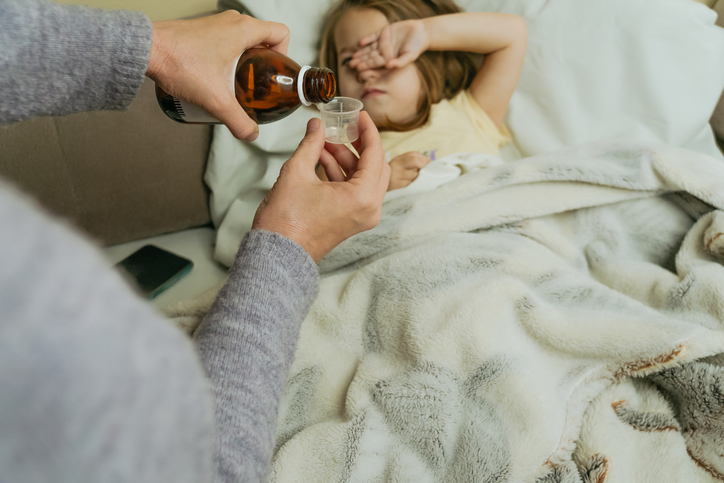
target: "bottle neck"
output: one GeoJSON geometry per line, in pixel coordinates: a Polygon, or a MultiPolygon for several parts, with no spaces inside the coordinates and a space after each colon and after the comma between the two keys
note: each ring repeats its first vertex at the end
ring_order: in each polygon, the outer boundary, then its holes
{"type": "Polygon", "coordinates": [[[300,71],[297,82],[298,94],[301,102],[305,105],[320,103],[327,103],[333,99],[336,91],[336,80],[332,71],[326,68],[313,68],[305,65],[300,71]]]}

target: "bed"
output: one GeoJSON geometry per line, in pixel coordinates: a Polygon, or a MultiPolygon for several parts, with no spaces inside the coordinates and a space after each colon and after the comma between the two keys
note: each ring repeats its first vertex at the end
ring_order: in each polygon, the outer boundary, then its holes
{"type": "MultiPolygon", "coordinates": [[[[724,31],[715,25],[716,13],[705,5],[687,0],[469,0],[460,2],[465,9],[516,13],[528,20],[529,54],[506,120],[516,141],[498,157],[463,152],[431,163],[410,187],[388,194],[380,225],[343,243],[321,262],[320,295],[302,326],[299,344],[282,399],[270,481],[522,481],[549,482],[724,481],[724,160],[708,121],[724,87],[724,31]]],[[[301,110],[280,123],[262,127],[260,138],[250,146],[237,142],[223,126],[215,129],[205,180],[211,190],[211,214],[217,228],[215,259],[229,265],[258,205],[298,141],[313,110],[301,110]]],[[[302,63],[312,63],[319,20],[329,1],[221,1],[219,5],[288,24],[292,34],[289,56],[302,63]]],[[[198,321],[214,292],[168,312],[198,321]]]]}
{"type": "MultiPolygon", "coordinates": [[[[527,20],[529,31],[529,48],[523,72],[505,121],[516,141],[501,153],[504,160],[513,160],[591,141],[605,139],[651,141],[688,148],[717,157],[721,156],[709,121],[724,84],[722,29],[715,26],[716,12],[699,3],[677,0],[588,0],[584,2],[572,0],[467,0],[459,3],[466,10],[497,11],[519,14],[527,20]]],[[[251,145],[238,143],[223,126],[215,130],[205,181],[211,190],[211,217],[218,230],[215,258],[227,266],[231,263],[240,239],[250,227],[256,208],[276,178],[281,166],[303,135],[306,120],[318,114],[311,108],[301,109],[285,120],[262,128],[260,138],[251,145]]],[[[302,65],[314,63],[321,16],[332,1],[320,0],[299,4],[288,0],[258,1],[220,0],[219,8],[235,8],[263,19],[272,19],[290,25],[292,39],[288,54],[302,65]]],[[[433,164],[426,171],[437,170],[433,164]]],[[[421,188],[413,183],[412,191],[421,188]]]]}

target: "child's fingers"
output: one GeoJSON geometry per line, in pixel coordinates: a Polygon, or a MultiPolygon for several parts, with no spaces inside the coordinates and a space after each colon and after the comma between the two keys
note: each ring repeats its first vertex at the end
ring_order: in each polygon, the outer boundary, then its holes
{"type": "Polygon", "coordinates": [[[390,69],[393,68],[400,68],[405,66],[413,62],[417,58],[414,54],[410,52],[406,52],[401,55],[397,58],[389,60],[386,65],[386,68],[390,69]]]}
{"type": "Polygon", "coordinates": [[[352,59],[349,64],[351,68],[355,68],[359,71],[381,67],[385,65],[386,61],[378,50],[370,50],[369,52],[360,57],[356,59],[352,59]]]}
{"type": "Polygon", "coordinates": [[[381,31],[377,31],[364,37],[359,41],[359,45],[361,46],[365,46],[375,41],[379,38],[381,31]]]}
{"type": "Polygon", "coordinates": [[[421,153],[412,151],[414,152],[408,152],[395,158],[391,162],[391,164],[396,166],[400,169],[413,169],[418,171],[426,166],[430,162],[429,158],[421,153]]]}
{"type": "Polygon", "coordinates": [[[352,56],[352,61],[360,59],[360,58],[368,56],[371,52],[373,52],[377,50],[377,45],[376,43],[372,43],[363,48],[360,49],[354,52],[352,56]]]}
{"type": "Polygon", "coordinates": [[[377,69],[385,66],[385,60],[380,56],[378,56],[365,61],[358,64],[354,67],[360,72],[368,70],[377,69]]]}
{"type": "Polygon", "coordinates": [[[422,164],[416,160],[412,159],[406,159],[402,160],[398,165],[398,169],[411,170],[420,171],[424,166],[419,165],[422,164]]]}
{"type": "Polygon", "coordinates": [[[416,179],[419,174],[419,169],[401,169],[399,170],[395,170],[395,174],[391,176],[398,180],[407,180],[411,181],[416,179]]]}
{"type": "Polygon", "coordinates": [[[397,57],[394,44],[392,38],[391,29],[387,27],[383,29],[380,35],[378,43],[378,50],[382,57],[387,61],[391,60],[397,57]]]}
{"type": "Polygon", "coordinates": [[[411,167],[415,168],[419,170],[423,168],[430,163],[430,159],[426,156],[420,153],[414,153],[416,154],[411,160],[411,167]]]}

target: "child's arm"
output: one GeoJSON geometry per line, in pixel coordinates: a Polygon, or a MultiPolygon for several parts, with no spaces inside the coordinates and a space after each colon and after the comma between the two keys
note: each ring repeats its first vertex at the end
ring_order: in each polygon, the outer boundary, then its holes
{"type": "Polygon", "coordinates": [[[520,76],[527,47],[527,31],[525,21],[520,17],[508,14],[490,13],[459,13],[426,18],[421,20],[408,20],[394,23],[360,40],[361,49],[354,54],[350,66],[359,70],[384,67],[389,68],[403,67],[413,61],[426,50],[443,51],[463,51],[487,54],[485,61],[476,75],[469,89],[470,93],[496,124],[500,125],[520,76]]]}

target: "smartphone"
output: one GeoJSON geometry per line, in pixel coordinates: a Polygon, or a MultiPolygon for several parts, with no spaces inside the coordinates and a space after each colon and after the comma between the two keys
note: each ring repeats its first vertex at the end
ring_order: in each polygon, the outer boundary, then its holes
{"type": "Polygon", "coordinates": [[[192,261],[150,244],[146,245],[116,264],[116,265],[132,279],[137,287],[146,298],[152,299],[174,284],[191,270],[193,266],[192,261]]]}

